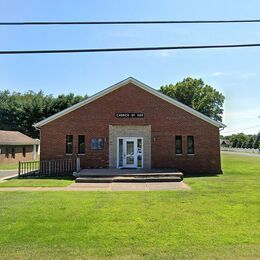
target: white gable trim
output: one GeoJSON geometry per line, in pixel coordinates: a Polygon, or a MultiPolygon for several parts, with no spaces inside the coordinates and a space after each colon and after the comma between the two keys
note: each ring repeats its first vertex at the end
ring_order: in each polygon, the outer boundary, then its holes
{"type": "Polygon", "coordinates": [[[214,120],[195,110],[187,106],[182,103],[167,96],[158,91],[139,81],[131,77],[130,77],[126,79],[101,91],[94,95],[72,106],[53,115],[35,124],[34,127],[38,128],[48,123],[69,113],[87,104],[92,102],[97,99],[123,86],[129,83],[133,83],[133,84],[154,95],[176,106],[205,121],[217,127],[222,128],[227,127],[222,123],[214,120]]]}

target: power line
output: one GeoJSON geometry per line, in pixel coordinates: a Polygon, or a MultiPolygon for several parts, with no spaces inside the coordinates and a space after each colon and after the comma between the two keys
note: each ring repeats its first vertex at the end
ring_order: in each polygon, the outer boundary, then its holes
{"type": "Polygon", "coordinates": [[[124,25],[129,24],[127,25],[134,24],[208,24],[229,23],[259,23],[260,19],[246,19],[248,20],[242,19],[242,20],[237,19],[235,20],[157,20],[135,21],[56,21],[34,22],[0,22],[0,26],[32,26],[30,25],[36,26],[43,25],[41,26],[52,25],[124,25]]]}
{"type": "Polygon", "coordinates": [[[234,130],[232,132],[231,130],[224,133],[226,134],[235,132],[239,132],[247,130],[256,129],[254,128],[259,128],[260,127],[260,123],[259,125],[256,125],[249,127],[238,130],[234,130]]]}
{"type": "Polygon", "coordinates": [[[260,43],[255,43],[253,44],[240,44],[218,45],[204,45],[182,46],[175,46],[153,47],[135,47],[129,48],[131,47],[121,48],[106,48],[84,49],[67,49],[45,50],[14,50],[0,51],[0,55],[19,54],[39,54],[66,53],[84,53],[105,52],[118,52],[139,51],[149,51],[166,50],[197,49],[206,49],[227,48],[235,48],[260,47],[260,43]]]}

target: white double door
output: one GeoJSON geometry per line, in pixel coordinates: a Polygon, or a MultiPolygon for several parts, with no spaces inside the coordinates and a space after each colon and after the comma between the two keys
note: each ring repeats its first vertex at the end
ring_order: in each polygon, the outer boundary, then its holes
{"type": "Polygon", "coordinates": [[[142,168],[143,161],[142,154],[143,154],[142,143],[143,142],[142,138],[128,137],[121,137],[123,138],[118,138],[118,167],[121,168],[142,168]]]}

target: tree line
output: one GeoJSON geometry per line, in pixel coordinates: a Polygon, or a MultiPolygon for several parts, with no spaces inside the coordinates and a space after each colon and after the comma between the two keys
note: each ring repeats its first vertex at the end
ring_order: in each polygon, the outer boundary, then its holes
{"type": "MultiPolygon", "coordinates": [[[[47,95],[40,91],[39,92],[29,91],[24,93],[6,91],[0,91],[0,130],[16,130],[21,132],[34,138],[39,138],[39,131],[34,128],[32,125],[87,98],[87,95],[75,95],[71,93],[67,95],[62,94],[55,97],[52,95],[47,95]]],[[[224,96],[210,85],[204,83],[202,79],[194,79],[189,77],[175,84],[171,84],[160,87],[159,91],[183,103],[215,120],[222,121],[224,96]]]]}
{"type": "Polygon", "coordinates": [[[225,137],[221,136],[224,140],[228,140],[230,144],[226,145],[233,148],[248,148],[259,149],[260,147],[260,132],[256,135],[247,135],[243,133],[233,134],[225,137]]]}
{"type": "Polygon", "coordinates": [[[40,121],[85,99],[87,95],[83,96],[75,95],[71,93],[67,95],[62,94],[55,97],[52,95],[45,95],[42,90],[38,92],[30,91],[23,93],[16,92],[12,92],[5,90],[0,92],[0,130],[14,130],[19,131],[25,134],[34,138],[39,138],[39,131],[33,127],[33,124],[40,121]]]}

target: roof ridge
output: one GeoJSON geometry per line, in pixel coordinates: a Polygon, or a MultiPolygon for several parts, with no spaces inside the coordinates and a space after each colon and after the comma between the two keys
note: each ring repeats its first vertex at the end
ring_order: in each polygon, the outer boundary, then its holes
{"type": "Polygon", "coordinates": [[[86,99],[74,105],[55,114],[35,124],[34,123],[34,127],[40,127],[60,117],[81,107],[107,94],[125,85],[130,82],[148,92],[170,103],[203,120],[218,127],[223,127],[221,128],[227,127],[222,123],[217,121],[184,104],[164,94],[153,88],[138,80],[133,77],[127,77],[121,81],[111,86],[100,91],[86,99]]]}

